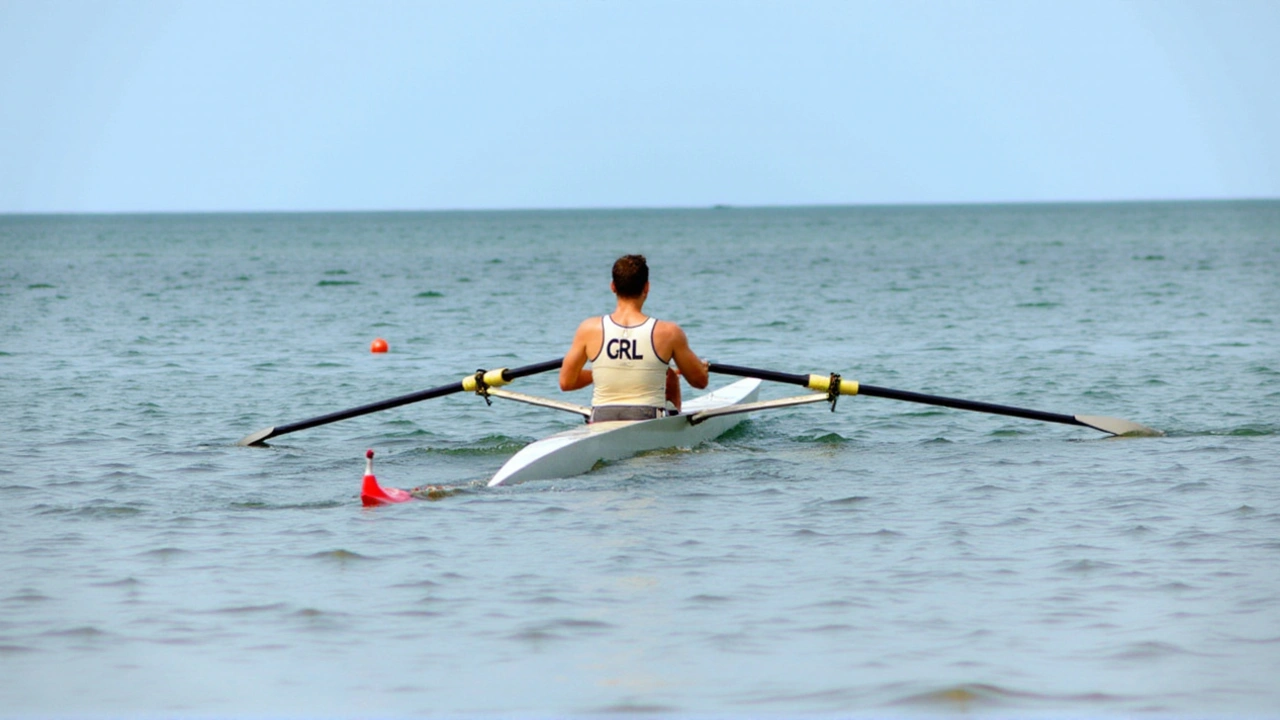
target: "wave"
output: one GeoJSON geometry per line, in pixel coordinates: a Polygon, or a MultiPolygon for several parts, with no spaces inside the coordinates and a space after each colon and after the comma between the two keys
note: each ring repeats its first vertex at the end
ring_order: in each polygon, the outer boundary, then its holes
{"type": "Polygon", "coordinates": [[[492,434],[462,445],[442,447],[427,447],[418,449],[417,452],[429,456],[470,457],[481,457],[513,454],[528,444],[531,440],[499,434],[492,434]]]}
{"type": "Polygon", "coordinates": [[[333,500],[298,503],[284,503],[284,504],[248,500],[228,503],[228,508],[232,510],[246,510],[250,511],[267,510],[274,511],[329,509],[346,505],[346,503],[333,500]]]}
{"type": "Polygon", "coordinates": [[[793,441],[800,443],[831,444],[843,444],[853,441],[835,432],[827,432],[825,433],[809,433],[792,437],[793,441]]]}
{"type": "Polygon", "coordinates": [[[111,633],[90,625],[85,625],[61,630],[51,630],[40,634],[46,637],[62,637],[88,639],[99,638],[109,636],[111,633]]]}
{"type": "Polygon", "coordinates": [[[1212,431],[1206,434],[1213,435],[1223,435],[1233,437],[1259,437],[1272,436],[1280,434],[1280,425],[1250,424],[1222,431],[1212,431]]]}
{"type": "Polygon", "coordinates": [[[1029,703],[1038,704],[1045,703],[1059,706],[1064,703],[1084,703],[1089,704],[1119,702],[1127,698],[1099,693],[1092,693],[1068,695],[1055,695],[1021,691],[983,683],[973,683],[952,686],[910,695],[889,703],[893,705],[921,706],[943,710],[993,709],[1029,703]]]}
{"type": "Polygon", "coordinates": [[[144,508],[136,505],[120,505],[103,502],[103,504],[94,504],[82,506],[54,506],[41,504],[34,507],[38,515],[62,515],[90,519],[114,519],[122,517],[139,515],[145,512],[144,508]]]}
{"type": "Polygon", "coordinates": [[[1164,432],[1166,437],[1177,438],[1204,437],[1236,437],[1243,438],[1266,437],[1280,435],[1280,425],[1275,425],[1263,423],[1250,423],[1239,426],[1220,428],[1198,429],[1181,429],[1174,427],[1165,427],[1159,428],[1164,432]]]}
{"type": "Polygon", "coordinates": [[[334,550],[313,553],[307,557],[323,561],[334,562],[341,564],[345,564],[351,562],[372,561],[376,561],[376,558],[343,549],[338,549],[334,550]]]}
{"type": "Polygon", "coordinates": [[[27,646],[8,644],[0,644],[0,656],[18,654],[22,653],[37,652],[36,648],[27,646]]]}

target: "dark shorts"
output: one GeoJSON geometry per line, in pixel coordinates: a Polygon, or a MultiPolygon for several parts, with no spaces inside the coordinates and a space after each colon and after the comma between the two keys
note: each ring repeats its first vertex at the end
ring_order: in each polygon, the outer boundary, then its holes
{"type": "Polygon", "coordinates": [[[589,422],[626,421],[646,420],[668,416],[669,412],[666,408],[647,406],[623,405],[593,407],[589,422]]]}

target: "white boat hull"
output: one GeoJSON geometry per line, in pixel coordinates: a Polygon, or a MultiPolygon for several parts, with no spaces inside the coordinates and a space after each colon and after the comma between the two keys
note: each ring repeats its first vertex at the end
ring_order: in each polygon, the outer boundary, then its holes
{"type": "Polygon", "coordinates": [[[699,411],[755,401],[758,395],[760,380],[745,379],[683,403],[682,415],[639,421],[619,421],[588,424],[534,442],[517,452],[487,484],[491,487],[535,480],[569,477],[590,471],[598,462],[623,459],[645,451],[684,447],[693,447],[722,435],[745,419],[745,414],[724,415],[710,418],[696,425],[689,422],[689,418],[699,411]]]}

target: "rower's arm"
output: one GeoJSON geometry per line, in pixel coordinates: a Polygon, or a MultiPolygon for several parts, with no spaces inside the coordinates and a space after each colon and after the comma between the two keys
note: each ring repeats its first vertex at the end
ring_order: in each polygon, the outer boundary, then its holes
{"type": "Polygon", "coordinates": [[[708,363],[697,356],[689,346],[687,337],[682,329],[678,326],[671,324],[672,356],[680,372],[692,387],[700,389],[707,387],[709,379],[708,363]]]}
{"type": "Polygon", "coordinates": [[[592,370],[585,368],[588,357],[587,341],[592,331],[596,326],[590,319],[582,323],[575,334],[573,341],[562,362],[559,378],[559,383],[561,390],[566,392],[576,390],[590,386],[593,381],[592,370]]]}

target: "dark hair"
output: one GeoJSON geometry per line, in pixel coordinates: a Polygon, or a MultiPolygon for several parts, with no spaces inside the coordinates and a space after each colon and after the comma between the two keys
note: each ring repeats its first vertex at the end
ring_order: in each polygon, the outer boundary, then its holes
{"type": "Polygon", "coordinates": [[[645,257],[641,255],[624,255],[613,264],[612,275],[615,291],[619,297],[634,298],[641,296],[648,281],[649,271],[645,257]]]}

